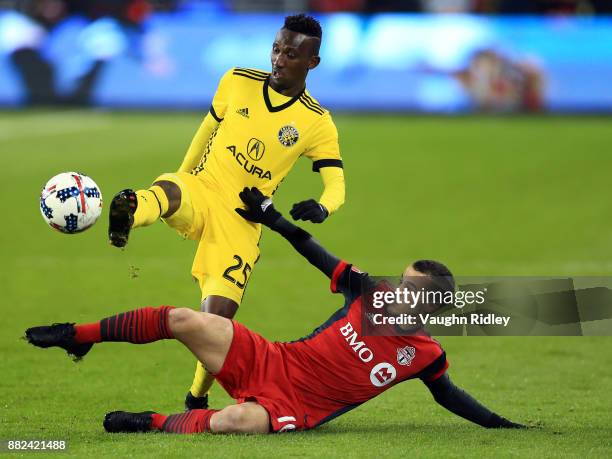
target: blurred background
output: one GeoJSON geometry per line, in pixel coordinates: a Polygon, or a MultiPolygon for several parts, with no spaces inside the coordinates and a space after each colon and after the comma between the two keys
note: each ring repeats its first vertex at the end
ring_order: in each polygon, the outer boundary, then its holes
{"type": "Polygon", "coordinates": [[[0,107],[49,104],[129,108],[207,109],[220,76],[230,67],[237,66],[269,69],[269,47],[285,13],[312,12],[321,20],[324,31],[321,66],[312,73],[308,85],[322,104],[332,110],[454,113],[475,111],[498,112],[608,112],[612,111],[612,15],[612,1],[599,0],[0,0],[0,107]]]}

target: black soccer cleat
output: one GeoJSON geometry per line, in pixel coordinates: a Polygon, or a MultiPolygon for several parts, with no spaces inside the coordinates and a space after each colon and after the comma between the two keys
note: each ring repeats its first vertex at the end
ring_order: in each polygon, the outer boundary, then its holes
{"type": "Polygon", "coordinates": [[[192,395],[190,391],[189,391],[185,399],[185,411],[188,411],[196,409],[208,409],[209,404],[208,401],[208,393],[202,397],[196,397],[192,395]]]}
{"type": "Polygon", "coordinates": [[[106,414],[103,423],[104,429],[110,433],[122,433],[147,432],[151,430],[152,418],[153,411],[149,411],[138,413],[133,413],[121,411],[114,411],[106,414]]]}
{"type": "Polygon", "coordinates": [[[77,361],[87,354],[93,345],[92,343],[78,343],[74,342],[75,330],[73,323],[65,323],[59,324],[57,323],[49,326],[45,326],[33,327],[26,330],[25,337],[29,343],[41,348],[58,347],[62,348],[77,361]]]}
{"type": "Polygon", "coordinates": [[[128,241],[130,231],[134,220],[134,216],[137,206],[137,197],[135,192],[130,189],[125,189],[116,194],[110,204],[109,217],[109,225],[108,234],[110,243],[114,246],[120,248],[125,247],[128,241]]]}

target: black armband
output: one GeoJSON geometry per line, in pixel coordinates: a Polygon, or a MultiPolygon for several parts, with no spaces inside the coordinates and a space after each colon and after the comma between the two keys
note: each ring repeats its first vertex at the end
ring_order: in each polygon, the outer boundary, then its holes
{"type": "Polygon", "coordinates": [[[328,167],[337,167],[342,169],[343,168],[343,164],[342,160],[336,159],[320,159],[322,160],[317,160],[313,162],[312,169],[313,172],[319,172],[321,168],[328,167]]]}

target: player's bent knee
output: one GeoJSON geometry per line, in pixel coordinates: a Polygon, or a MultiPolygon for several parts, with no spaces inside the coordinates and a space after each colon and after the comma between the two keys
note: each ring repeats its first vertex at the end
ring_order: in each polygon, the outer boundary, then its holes
{"type": "Polygon", "coordinates": [[[180,337],[180,336],[188,333],[201,331],[205,324],[203,322],[200,314],[188,308],[176,308],[171,310],[168,317],[169,325],[172,332],[175,337],[180,337]]]}

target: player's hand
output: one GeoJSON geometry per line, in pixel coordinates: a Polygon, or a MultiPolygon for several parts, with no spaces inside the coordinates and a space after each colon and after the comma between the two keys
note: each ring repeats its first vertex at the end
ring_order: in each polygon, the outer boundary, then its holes
{"type": "Polygon", "coordinates": [[[519,429],[526,429],[529,427],[523,424],[515,423],[501,416],[493,415],[496,419],[496,427],[498,428],[519,429]]]}
{"type": "Polygon", "coordinates": [[[263,194],[258,188],[254,187],[251,188],[245,187],[242,192],[238,193],[240,198],[245,205],[247,209],[236,208],[235,211],[240,215],[247,220],[258,223],[261,223],[267,226],[271,226],[282,216],[274,207],[271,199],[263,194]]]}
{"type": "Polygon", "coordinates": [[[294,204],[290,212],[291,215],[294,220],[310,221],[314,223],[322,223],[329,215],[329,213],[323,205],[313,199],[307,200],[294,204]]]}
{"type": "Polygon", "coordinates": [[[502,426],[503,428],[518,429],[527,429],[528,427],[529,426],[518,423],[515,423],[511,421],[507,420],[506,419],[507,422],[502,426]]]}

